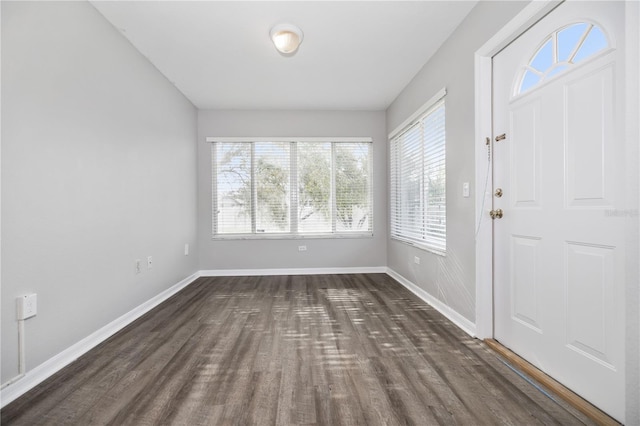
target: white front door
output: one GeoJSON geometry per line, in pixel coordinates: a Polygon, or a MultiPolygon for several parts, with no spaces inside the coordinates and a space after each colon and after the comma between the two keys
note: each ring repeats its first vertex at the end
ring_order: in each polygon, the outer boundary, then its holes
{"type": "Polygon", "coordinates": [[[494,210],[501,209],[504,217],[494,219],[494,336],[504,345],[620,421],[624,421],[625,401],[624,358],[624,323],[625,241],[623,213],[625,209],[624,128],[624,2],[565,2],[540,21],[493,58],[494,138],[503,139],[494,142],[494,190],[502,189],[502,196],[493,198],[494,210]]]}

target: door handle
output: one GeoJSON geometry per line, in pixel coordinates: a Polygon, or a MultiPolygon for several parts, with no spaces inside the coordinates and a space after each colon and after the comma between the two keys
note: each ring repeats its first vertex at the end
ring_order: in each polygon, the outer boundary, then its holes
{"type": "Polygon", "coordinates": [[[489,213],[492,219],[496,219],[496,218],[500,219],[503,217],[503,213],[502,209],[499,209],[495,210],[491,210],[489,213]]]}

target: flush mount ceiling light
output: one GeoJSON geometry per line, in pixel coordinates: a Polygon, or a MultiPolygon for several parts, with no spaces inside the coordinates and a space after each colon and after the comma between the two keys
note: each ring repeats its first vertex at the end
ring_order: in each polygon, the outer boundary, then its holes
{"type": "Polygon", "coordinates": [[[288,24],[283,24],[281,25],[277,25],[272,28],[270,32],[270,36],[277,50],[284,54],[293,54],[298,48],[303,39],[303,33],[298,27],[288,24]]]}

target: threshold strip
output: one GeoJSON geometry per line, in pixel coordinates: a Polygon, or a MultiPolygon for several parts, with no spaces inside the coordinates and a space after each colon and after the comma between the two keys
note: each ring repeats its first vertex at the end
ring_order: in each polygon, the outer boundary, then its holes
{"type": "Polygon", "coordinates": [[[608,426],[620,425],[620,423],[595,406],[578,395],[542,371],[507,348],[494,339],[484,339],[487,346],[507,361],[506,364],[519,375],[551,399],[556,400],[549,393],[540,388],[541,386],[549,390],[552,394],[556,395],[599,425],[608,426]],[[532,380],[538,383],[532,383],[532,380]]]}

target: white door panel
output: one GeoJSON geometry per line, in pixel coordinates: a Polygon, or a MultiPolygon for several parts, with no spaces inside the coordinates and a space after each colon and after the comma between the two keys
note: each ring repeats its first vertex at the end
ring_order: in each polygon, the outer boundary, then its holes
{"type": "Polygon", "coordinates": [[[541,238],[511,235],[511,263],[513,266],[511,273],[510,280],[512,285],[511,306],[511,314],[513,319],[530,328],[537,333],[542,334],[541,324],[540,283],[540,278],[538,275],[540,254],[541,238]]]}
{"type": "Polygon", "coordinates": [[[616,143],[613,133],[612,119],[614,90],[613,85],[613,66],[610,62],[605,67],[588,74],[573,79],[564,85],[565,97],[566,161],[567,205],[573,207],[612,207],[614,200],[608,199],[614,195],[613,179],[604,179],[615,174],[612,169],[615,165],[612,157],[605,158],[605,153],[612,153],[613,149],[607,145],[616,143]]]}
{"type": "Polygon", "coordinates": [[[616,112],[623,111],[624,57],[619,54],[624,44],[624,2],[565,2],[493,58],[494,136],[505,133],[506,139],[493,143],[494,187],[503,189],[503,196],[494,198],[494,209],[503,209],[504,217],[494,221],[494,332],[496,339],[617,419],[624,421],[625,382],[624,377],[624,304],[625,244],[624,221],[609,212],[625,209],[623,117],[616,112]],[[519,93],[525,66],[536,52],[541,52],[527,70],[535,73],[540,82],[519,93]],[[580,41],[588,38],[609,44],[591,56],[580,53],[580,41]],[[574,65],[560,60],[572,57],[571,49],[561,44],[560,39],[575,42],[574,58],[583,58],[574,65]],[[549,45],[546,37],[555,33],[549,45]],[[580,21],[586,25],[570,27],[580,21]],[[573,33],[565,28],[580,29],[573,33]]]}
{"type": "Polygon", "coordinates": [[[605,247],[567,242],[564,268],[567,272],[566,282],[567,304],[566,308],[567,328],[567,346],[572,349],[595,360],[609,368],[614,369],[612,362],[615,357],[611,351],[614,347],[607,341],[610,336],[606,331],[612,327],[610,313],[614,307],[611,296],[614,292],[612,285],[615,281],[613,260],[614,256],[614,249],[610,247],[605,247]],[[589,307],[590,311],[583,308],[589,307]]]}
{"type": "Polygon", "coordinates": [[[510,110],[510,136],[522,142],[513,147],[511,186],[512,207],[520,208],[531,207],[539,208],[540,170],[540,159],[538,134],[536,130],[540,125],[540,102],[539,98],[532,98],[510,110]]]}

